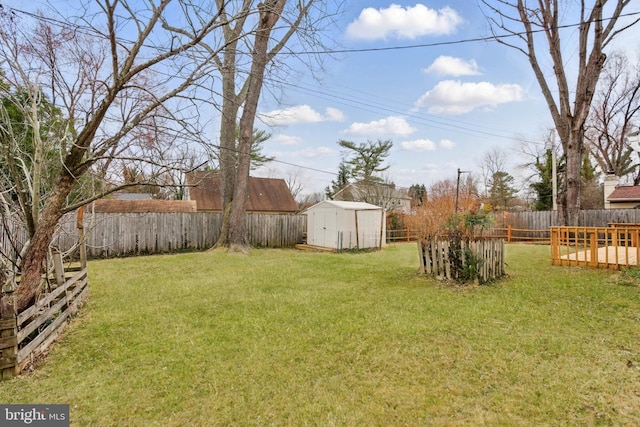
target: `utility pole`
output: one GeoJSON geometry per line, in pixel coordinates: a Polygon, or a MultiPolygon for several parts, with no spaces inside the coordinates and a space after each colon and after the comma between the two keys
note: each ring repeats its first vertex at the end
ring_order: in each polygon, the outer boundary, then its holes
{"type": "Polygon", "coordinates": [[[459,167],[457,170],[457,181],[456,190],[455,209],[454,214],[458,213],[459,194],[460,180],[460,175],[463,173],[470,173],[470,171],[462,171],[459,167]]]}

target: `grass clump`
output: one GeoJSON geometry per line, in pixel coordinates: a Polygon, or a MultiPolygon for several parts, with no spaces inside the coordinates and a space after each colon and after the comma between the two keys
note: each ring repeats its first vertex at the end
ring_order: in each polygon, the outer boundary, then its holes
{"type": "Polygon", "coordinates": [[[550,425],[640,425],[640,300],[637,287],[620,285],[605,271],[550,266],[548,246],[508,246],[507,257],[509,279],[484,287],[451,288],[419,275],[416,245],[399,244],[378,252],[347,254],[302,253],[290,250],[256,250],[248,256],[214,252],[95,261],[90,264],[91,299],[44,364],[32,374],[0,384],[0,401],[7,403],[70,403],[72,425],[366,425],[550,425]]]}

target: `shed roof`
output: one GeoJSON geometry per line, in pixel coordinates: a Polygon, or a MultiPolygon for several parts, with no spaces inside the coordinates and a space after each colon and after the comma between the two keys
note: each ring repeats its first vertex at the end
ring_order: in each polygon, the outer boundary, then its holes
{"type": "Polygon", "coordinates": [[[155,213],[166,212],[170,213],[181,212],[196,212],[196,202],[189,200],[164,200],[154,199],[132,200],[101,199],[95,201],[89,205],[89,209],[97,213],[155,213]]]}
{"type": "MultiPolygon", "coordinates": [[[[247,212],[264,212],[294,213],[298,211],[298,206],[291,193],[284,179],[249,177],[247,212]]],[[[211,172],[193,172],[187,175],[187,183],[194,186],[189,189],[190,199],[196,201],[198,211],[221,211],[220,174],[211,172]]]]}
{"type": "Polygon", "coordinates": [[[343,201],[329,200],[325,200],[314,205],[308,208],[307,211],[321,206],[322,205],[326,205],[337,208],[345,210],[381,210],[382,208],[378,206],[363,202],[343,201]]]}
{"type": "Polygon", "coordinates": [[[614,189],[614,191],[608,196],[607,200],[615,202],[618,201],[622,202],[625,201],[640,201],[640,186],[619,186],[614,189]]]}

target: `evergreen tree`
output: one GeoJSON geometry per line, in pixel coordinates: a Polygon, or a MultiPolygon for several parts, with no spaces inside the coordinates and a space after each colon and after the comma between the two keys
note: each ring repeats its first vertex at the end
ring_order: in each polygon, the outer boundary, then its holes
{"type": "Polygon", "coordinates": [[[334,195],[344,187],[349,184],[349,178],[351,175],[351,171],[348,165],[342,160],[339,166],[338,174],[335,180],[332,180],[331,185],[325,188],[325,193],[328,199],[333,199],[334,195]]]}
{"type": "MultiPolygon", "coordinates": [[[[553,158],[551,149],[547,149],[544,154],[542,160],[538,157],[536,158],[535,169],[540,180],[529,185],[535,191],[537,196],[533,208],[534,211],[541,211],[552,210],[553,206],[553,190],[552,186],[553,164],[553,158]]],[[[562,181],[564,177],[565,165],[565,157],[561,156],[558,160],[557,169],[557,183],[558,189],[562,188],[562,181]]]]}
{"type": "Polygon", "coordinates": [[[414,184],[409,187],[409,195],[412,199],[412,205],[420,206],[426,201],[427,197],[427,192],[426,188],[424,184],[414,184]]]}
{"type": "Polygon", "coordinates": [[[350,171],[350,175],[356,182],[377,183],[381,183],[385,180],[379,175],[390,167],[381,165],[388,156],[393,144],[391,140],[385,140],[369,141],[356,145],[354,142],[343,140],[337,141],[341,147],[345,148],[353,154],[350,159],[345,162],[350,171]]]}
{"type": "Polygon", "coordinates": [[[502,171],[496,171],[490,180],[490,203],[496,208],[508,209],[510,200],[514,198],[518,192],[516,188],[514,188],[515,180],[509,173],[502,171]]]}
{"type": "Polygon", "coordinates": [[[533,207],[533,211],[544,211],[551,210],[553,202],[552,199],[553,192],[552,185],[552,154],[551,149],[547,149],[542,160],[538,157],[536,160],[535,167],[540,179],[540,180],[529,185],[536,193],[537,197],[533,207]]]}

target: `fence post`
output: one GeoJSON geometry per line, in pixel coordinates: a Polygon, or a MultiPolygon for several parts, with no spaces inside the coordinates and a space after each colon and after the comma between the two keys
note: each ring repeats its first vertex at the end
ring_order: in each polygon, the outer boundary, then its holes
{"type": "Polygon", "coordinates": [[[15,316],[11,317],[0,319],[0,380],[10,379],[18,374],[17,353],[18,355],[17,326],[17,321],[15,316]]]}
{"type": "Polygon", "coordinates": [[[426,257],[429,255],[425,255],[425,248],[423,242],[419,239],[417,243],[419,254],[420,267],[420,271],[423,275],[426,271],[426,257]]]}
{"type": "Polygon", "coordinates": [[[507,228],[507,242],[509,243],[511,242],[512,232],[512,226],[509,224],[507,228]]]}
{"type": "Polygon", "coordinates": [[[54,267],[54,273],[57,285],[60,286],[64,284],[65,279],[64,274],[64,270],[62,256],[61,252],[55,249],[52,251],[52,255],[54,267]]]}

